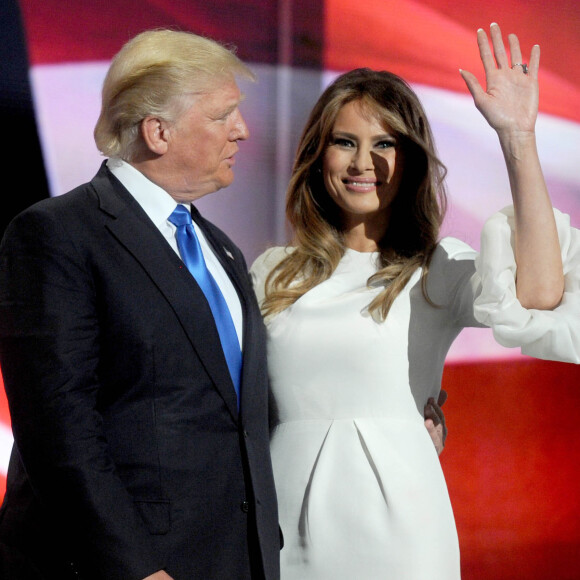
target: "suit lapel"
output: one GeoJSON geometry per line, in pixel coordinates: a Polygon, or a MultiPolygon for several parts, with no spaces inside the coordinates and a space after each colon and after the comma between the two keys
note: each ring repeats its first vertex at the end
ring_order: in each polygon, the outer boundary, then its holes
{"type": "Polygon", "coordinates": [[[173,309],[192,345],[223,398],[233,417],[237,419],[237,404],[235,391],[221,347],[217,330],[210,308],[203,293],[187,269],[136,201],[114,177],[107,172],[106,179],[97,180],[101,173],[93,180],[102,210],[114,218],[107,221],[105,226],[111,233],[138,261],[173,309]]]}
{"type": "Polygon", "coordinates": [[[201,228],[206,239],[211,246],[215,254],[235,287],[242,306],[242,310],[245,315],[246,309],[246,299],[242,281],[240,278],[240,265],[236,263],[234,254],[215,237],[210,229],[206,226],[197,209],[191,205],[192,217],[198,226],[201,228]]]}
{"type": "Polygon", "coordinates": [[[213,235],[211,229],[205,226],[204,222],[196,208],[192,206],[192,217],[203,231],[207,241],[211,244],[214,251],[235,287],[242,307],[243,321],[243,357],[242,376],[240,392],[242,400],[251,401],[255,394],[253,390],[257,384],[255,379],[258,374],[257,365],[263,360],[266,340],[262,317],[257,303],[254,299],[254,292],[249,283],[249,277],[245,264],[235,259],[235,255],[213,235]]]}

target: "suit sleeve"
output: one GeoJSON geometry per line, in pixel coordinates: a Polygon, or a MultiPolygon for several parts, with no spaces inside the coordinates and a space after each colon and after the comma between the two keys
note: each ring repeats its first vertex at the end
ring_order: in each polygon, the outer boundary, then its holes
{"type": "Polygon", "coordinates": [[[58,214],[46,210],[47,205],[42,203],[17,217],[8,228],[0,250],[0,361],[10,408],[15,443],[35,494],[54,520],[56,526],[61,524],[80,545],[101,575],[111,579],[142,578],[162,568],[164,564],[153,552],[148,533],[142,524],[131,497],[118,476],[104,436],[98,407],[99,395],[100,337],[96,287],[98,283],[89,258],[78,243],[68,235],[66,224],[60,223],[58,214]]]}

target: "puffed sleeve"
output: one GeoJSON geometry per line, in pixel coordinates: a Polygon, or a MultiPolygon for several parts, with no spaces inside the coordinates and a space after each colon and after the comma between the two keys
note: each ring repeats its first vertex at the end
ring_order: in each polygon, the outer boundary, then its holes
{"type": "Polygon", "coordinates": [[[482,231],[480,252],[475,261],[477,274],[480,278],[480,292],[474,303],[474,314],[478,321],[492,328],[495,339],[502,345],[508,347],[520,346],[522,353],[537,358],[576,363],[580,363],[580,230],[571,227],[569,216],[554,209],[563,260],[565,279],[565,292],[560,305],[552,310],[524,309],[517,299],[515,282],[516,266],[513,248],[514,218],[513,206],[509,206],[491,217],[486,223],[482,231]]]}

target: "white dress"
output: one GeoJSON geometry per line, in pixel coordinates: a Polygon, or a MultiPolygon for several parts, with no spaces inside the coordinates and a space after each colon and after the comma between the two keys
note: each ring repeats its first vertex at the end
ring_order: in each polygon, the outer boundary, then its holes
{"type": "MultiPolygon", "coordinates": [[[[462,327],[480,325],[474,315],[474,300],[478,319],[501,328],[496,338],[505,344],[531,346],[535,356],[580,363],[580,311],[577,298],[580,285],[580,237],[562,214],[557,214],[567,272],[567,291],[562,306],[545,316],[537,311],[524,311],[515,298],[513,254],[510,247],[510,211],[499,214],[485,226],[481,255],[453,237],[444,239],[436,251],[429,273],[429,295],[440,307],[429,306],[421,294],[419,270],[396,299],[384,324],[375,322],[365,309],[380,288],[368,288],[366,282],[376,269],[377,254],[347,251],[333,275],[280,314],[267,319],[269,368],[271,380],[273,421],[271,448],[284,543],[281,554],[282,580],[457,580],[460,576],[458,539],[452,509],[438,457],[423,422],[423,406],[430,396],[437,398],[446,353],[462,327]]],[[[258,299],[262,299],[265,276],[288,250],[275,247],[259,257],[251,268],[258,299]]]]}

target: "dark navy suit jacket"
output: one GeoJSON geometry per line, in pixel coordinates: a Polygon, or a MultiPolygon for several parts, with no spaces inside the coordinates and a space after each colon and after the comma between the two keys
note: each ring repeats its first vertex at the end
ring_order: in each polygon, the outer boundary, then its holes
{"type": "Polygon", "coordinates": [[[244,345],[240,411],[209,306],[193,277],[142,209],[104,164],[92,181],[64,195],[39,202],[15,218],[7,230],[0,251],[0,362],[10,407],[15,444],[9,467],[7,491],[0,515],[0,557],[14,579],[75,577],[108,580],[137,580],[163,568],[177,580],[278,579],[280,542],[275,492],[269,453],[267,373],[264,326],[241,252],[224,233],[192,211],[237,290],[243,309],[244,345]]]}

